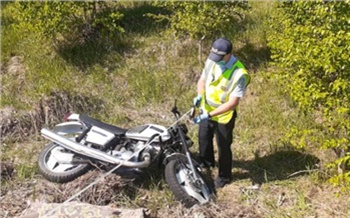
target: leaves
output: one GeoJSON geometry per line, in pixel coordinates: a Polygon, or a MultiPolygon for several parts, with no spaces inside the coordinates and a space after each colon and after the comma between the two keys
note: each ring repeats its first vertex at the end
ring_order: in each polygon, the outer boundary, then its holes
{"type": "Polygon", "coordinates": [[[150,14],[149,16],[159,20],[168,20],[170,23],[170,30],[177,35],[187,35],[194,39],[199,39],[203,37],[212,38],[231,30],[235,25],[235,24],[241,20],[242,16],[240,12],[248,8],[247,2],[241,2],[237,1],[231,2],[218,2],[196,1],[191,2],[173,1],[162,1],[154,3],[165,8],[173,12],[168,15],[158,15],[150,14]]]}
{"type": "Polygon", "coordinates": [[[45,1],[37,2],[33,2],[16,2],[11,5],[12,9],[13,17],[15,21],[13,25],[17,28],[21,28],[41,34],[45,37],[49,37],[55,40],[59,39],[62,36],[69,40],[73,38],[73,35],[76,39],[81,38],[97,37],[97,32],[104,34],[108,34],[122,32],[123,28],[117,22],[123,18],[123,14],[122,14],[116,10],[117,4],[108,4],[105,2],[72,2],[50,1],[45,1]]]}
{"type": "MultiPolygon", "coordinates": [[[[323,118],[318,131],[323,131],[325,141],[317,137],[313,139],[314,143],[318,143],[321,147],[328,148],[348,148],[350,144],[350,139],[347,131],[350,126],[350,115],[349,111],[350,105],[350,83],[348,82],[350,78],[350,71],[345,69],[350,69],[350,37],[349,32],[350,28],[348,15],[350,12],[350,1],[340,2],[333,1],[329,2],[319,1],[296,1],[290,2],[280,3],[278,10],[273,14],[270,22],[271,28],[268,34],[269,44],[272,51],[272,57],[276,65],[285,70],[280,72],[283,76],[286,89],[298,106],[308,112],[314,112],[321,111],[323,118]]],[[[300,138],[300,134],[294,134],[295,139],[300,138]]],[[[298,130],[309,135],[313,134],[306,131],[298,130]]],[[[288,138],[294,138],[289,134],[288,138]]]]}

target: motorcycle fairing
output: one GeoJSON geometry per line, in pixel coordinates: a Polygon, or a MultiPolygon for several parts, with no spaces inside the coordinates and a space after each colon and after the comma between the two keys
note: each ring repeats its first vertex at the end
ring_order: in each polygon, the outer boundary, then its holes
{"type": "Polygon", "coordinates": [[[93,126],[87,134],[86,141],[95,144],[100,145],[104,145],[106,144],[114,138],[115,136],[114,134],[107,131],[96,126],[93,126]]]}

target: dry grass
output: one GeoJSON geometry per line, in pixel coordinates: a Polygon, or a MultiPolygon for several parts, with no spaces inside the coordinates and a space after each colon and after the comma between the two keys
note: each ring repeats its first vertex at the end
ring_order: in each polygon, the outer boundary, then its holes
{"type": "Polygon", "coordinates": [[[0,121],[1,125],[1,135],[3,141],[22,141],[40,132],[40,129],[44,126],[51,126],[55,125],[62,120],[64,115],[68,112],[76,112],[93,113],[99,110],[103,105],[102,101],[91,97],[87,97],[80,94],[76,94],[61,92],[53,92],[48,96],[42,98],[31,111],[17,111],[11,107],[6,107],[0,110],[0,114],[2,114],[0,121]]]}

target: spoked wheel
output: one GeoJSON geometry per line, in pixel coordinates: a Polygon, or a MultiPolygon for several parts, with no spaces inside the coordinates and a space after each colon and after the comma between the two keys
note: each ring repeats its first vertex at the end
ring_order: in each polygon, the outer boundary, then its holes
{"type": "Polygon", "coordinates": [[[38,160],[39,170],[42,175],[49,181],[63,183],[71,181],[82,175],[88,171],[90,167],[90,164],[84,163],[72,163],[73,156],[75,155],[59,145],[55,143],[50,143],[42,150],[39,156],[38,160]]]}
{"type": "Polygon", "coordinates": [[[204,179],[203,175],[197,170],[193,173],[189,165],[187,160],[172,160],[166,165],[165,174],[165,178],[167,182],[169,187],[173,192],[177,200],[184,204],[186,207],[190,207],[196,204],[202,204],[206,203],[215,198],[214,190],[204,179]],[[197,180],[195,178],[194,173],[196,174],[197,180]]]}

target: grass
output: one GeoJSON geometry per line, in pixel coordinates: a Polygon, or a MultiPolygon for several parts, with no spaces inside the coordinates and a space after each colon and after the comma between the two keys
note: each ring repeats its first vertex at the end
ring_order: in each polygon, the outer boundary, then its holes
{"type": "MultiPolygon", "coordinates": [[[[45,39],[39,40],[32,35],[26,35],[6,29],[2,29],[2,62],[6,65],[13,55],[23,57],[22,65],[27,68],[24,74],[2,74],[1,106],[13,106],[18,110],[31,110],[37,106],[39,100],[48,95],[53,91],[61,91],[76,95],[87,96],[89,115],[110,123],[126,128],[146,123],[155,123],[168,126],[175,120],[170,112],[176,98],[180,111],[185,112],[190,108],[191,100],[195,93],[195,85],[206,57],[208,48],[204,46],[202,54],[198,54],[198,44],[190,40],[173,39],[162,34],[163,23],[159,28],[153,26],[142,32],[138,27],[145,25],[153,25],[148,19],[143,24],[137,16],[130,18],[132,22],[140,22],[118,39],[123,44],[99,44],[61,45],[57,51],[45,39]]],[[[294,149],[286,139],[286,135],[294,125],[312,126],[315,118],[302,115],[285,95],[273,73],[275,69],[268,67],[269,55],[264,39],[264,26],[262,18],[267,16],[270,8],[267,2],[251,2],[253,10],[246,15],[247,23],[246,31],[234,37],[234,53],[246,63],[253,78],[245,96],[241,101],[234,136],[233,150],[234,154],[234,181],[217,192],[217,204],[207,207],[209,214],[218,214],[222,217],[233,217],[240,214],[249,214],[253,217],[306,217],[310,216],[329,217],[345,217],[350,213],[346,199],[337,188],[324,183],[324,172],[322,168],[316,168],[327,158],[332,158],[329,152],[317,150],[311,145],[301,150],[294,149]],[[250,189],[255,184],[260,184],[260,189],[250,189]]],[[[137,183],[114,201],[116,205],[127,207],[145,207],[156,213],[171,217],[191,217],[193,210],[184,209],[175,201],[160,172],[150,172],[147,178],[137,183]]],[[[14,161],[17,173],[13,180],[23,182],[42,178],[37,174],[36,159],[44,143],[35,137],[27,141],[5,144],[1,147],[1,161],[14,161]]],[[[197,125],[189,125],[189,135],[196,143],[190,150],[197,152],[197,125]]],[[[9,185],[14,191],[21,184],[9,185]]],[[[142,8],[142,4],[137,10],[151,10],[152,8],[142,8]]],[[[125,12],[133,14],[133,10],[125,8],[125,12]]],[[[213,176],[218,172],[214,169],[213,176]]]]}

